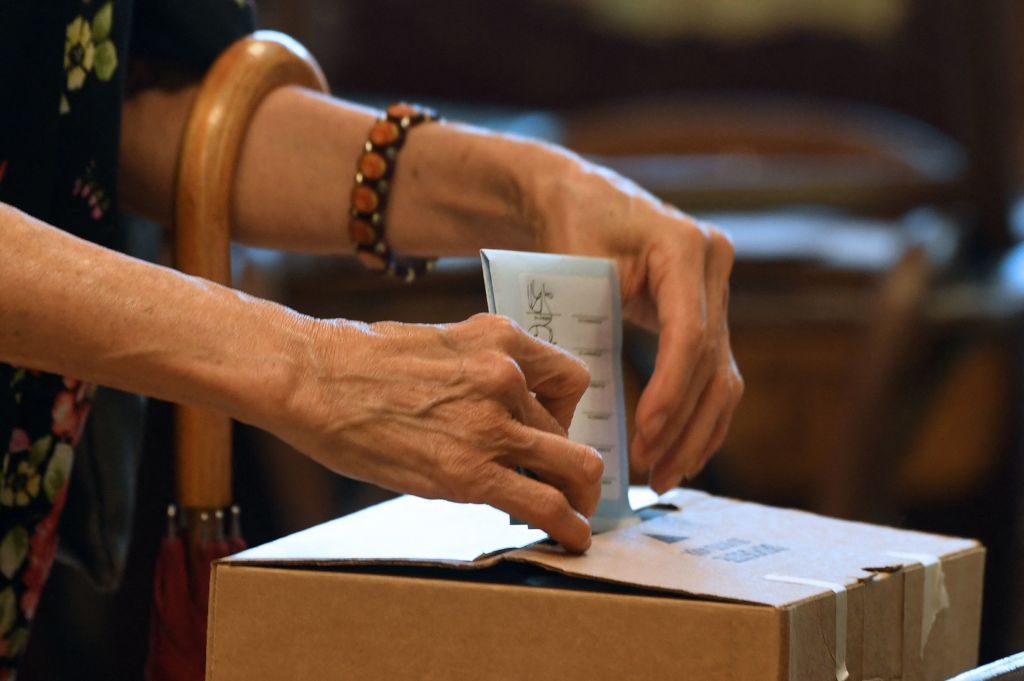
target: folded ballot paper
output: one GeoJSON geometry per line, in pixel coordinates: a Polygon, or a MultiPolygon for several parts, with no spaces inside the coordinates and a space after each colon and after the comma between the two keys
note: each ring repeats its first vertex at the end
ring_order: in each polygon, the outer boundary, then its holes
{"type": "Polygon", "coordinates": [[[605,467],[600,504],[591,521],[593,531],[601,532],[630,523],[634,520],[628,501],[628,459],[621,363],[622,319],[617,270],[614,261],[607,259],[484,249],[481,253],[489,311],[512,319],[533,336],[555,344],[583,360],[591,371],[591,383],[578,405],[568,434],[571,440],[594,447],[603,456],[605,467]]]}

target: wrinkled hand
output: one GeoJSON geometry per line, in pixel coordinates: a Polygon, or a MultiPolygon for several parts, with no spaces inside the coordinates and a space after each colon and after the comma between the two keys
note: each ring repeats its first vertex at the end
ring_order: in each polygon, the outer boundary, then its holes
{"type": "Polygon", "coordinates": [[[569,441],[565,435],[577,403],[590,382],[586,365],[551,344],[533,338],[508,319],[492,315],[478,315],[464,322],[442,326],[387,323],[364,325],[347,322],[315,322],[310,363],[275,431],[286,441],[334,471],[396,491],[428,497],[491,505],[544,530],[570,551],[584,551],[590,544],[590,528],[586,518],[598,507],[603,461],[595,449],[569,441]],[[537,474],[539,481],[514,472],[519,465],[537,474]]]}
{"type": "Polygon", "coordinates": [[[730,240],[721,232],[665,204],[622,177],[567,154],[555,153],[562,161],[546,164],[557,171],[538,179],[524,197],[524,207],[538,235],[538,247],[550,252],[609,257],[617,261],[625,317],[645,328],[660,333],[655,370],[636,408],[637,432],[630,446],[634,466],[650,470],[650,485],[661,493],[696,475],[724,441],[734,411],[743,393],[743,383],[731,352],[727,317],[728,281],[735,255],[730,240]]]}

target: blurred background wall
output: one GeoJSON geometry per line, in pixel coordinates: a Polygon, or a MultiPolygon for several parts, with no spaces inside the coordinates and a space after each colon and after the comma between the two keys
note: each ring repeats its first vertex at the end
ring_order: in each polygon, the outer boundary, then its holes
{"type": "MultiPolygon", "coordinates": [[[[261,24],[293,35],[318,57],[337,95],[375,105],[402,98],[434,104],[449,118],[556,141],[609,165],[678,206],[729,231],[738,249],[732,296],[732,339],[748,389],[725,448],[694,484],[714,492],[917,529],[979,537],[989,548],[982,655],[984,661],[1024,648],[1024,465],[1021,450],[1021,322],[1024,311],[1024,258],[1017,249],[1024,212],[1016,210],[1024,162],[1019,136],[1024,79],[1018,43],[1024,28],[1024,4],[1010,0],[863,0],[846,4],[809,0],[538,0],[499,3],[486,0],[265,0],[259,4],[261,24]]],[[[76,574],[61,569],[44,598],[41,617],[68,620],[69,601],[82,616],[33,642],[38,673],[64,671],[58,650],[75,657],[80,679],[87,658],[99,677],[133,678],[142,662],[150,573],[164,504],[170,497],[166,404],[152,410],[129,577],[118,593],[100,598],[85,590],[76,574]],[[107,638],[113,628],[128,638],[114,650],[107,638]]],[[[451,261],[414,288],[366,277],[348,262],[239,250],[238,285],[310,313],[368,320],[453,321],[485,308],[479,267],[473,261],[451,261]]],[[[239,428],[236,467],[250,541],[263,541],[370,503],[384,493],[324,473],[266,435],[239,428]]],[[[630,384],[639,391],[652,368],[654,338],[631,329],[627,353],[630,384]]]]}

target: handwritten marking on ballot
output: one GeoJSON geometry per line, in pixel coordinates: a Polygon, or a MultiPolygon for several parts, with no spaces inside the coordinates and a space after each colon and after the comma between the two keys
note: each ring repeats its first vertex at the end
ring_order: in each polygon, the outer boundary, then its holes
{"type": "Polygon", "coordinates": [[[553,292],[549,291],[546,282],[531,279],[528,286],[527,297],[528,314],[532,323],[528,325],[528,331],[531,335],[556,344],[552,322],[555,315],[552,309],[551,303],[554,297],[553,292]]]}

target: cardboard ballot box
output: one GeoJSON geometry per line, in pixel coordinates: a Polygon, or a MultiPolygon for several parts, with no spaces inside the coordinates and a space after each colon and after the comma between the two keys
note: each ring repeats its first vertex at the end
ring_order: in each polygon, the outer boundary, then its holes
{"type": "Polygon", "coordinates": [[[943,679],[975,665],[979,630],[984,549],[974,541],[842,521],[680,490],[638,513],[640,522],[596,536],[586,556],[569,556],[534,529],[508,525],[507,516],[490,508],[403,497],[219,561],[213,573],[206,678],[216,681],[241,679],[466,680],[782,680],[889,680],[943,679]]]}

